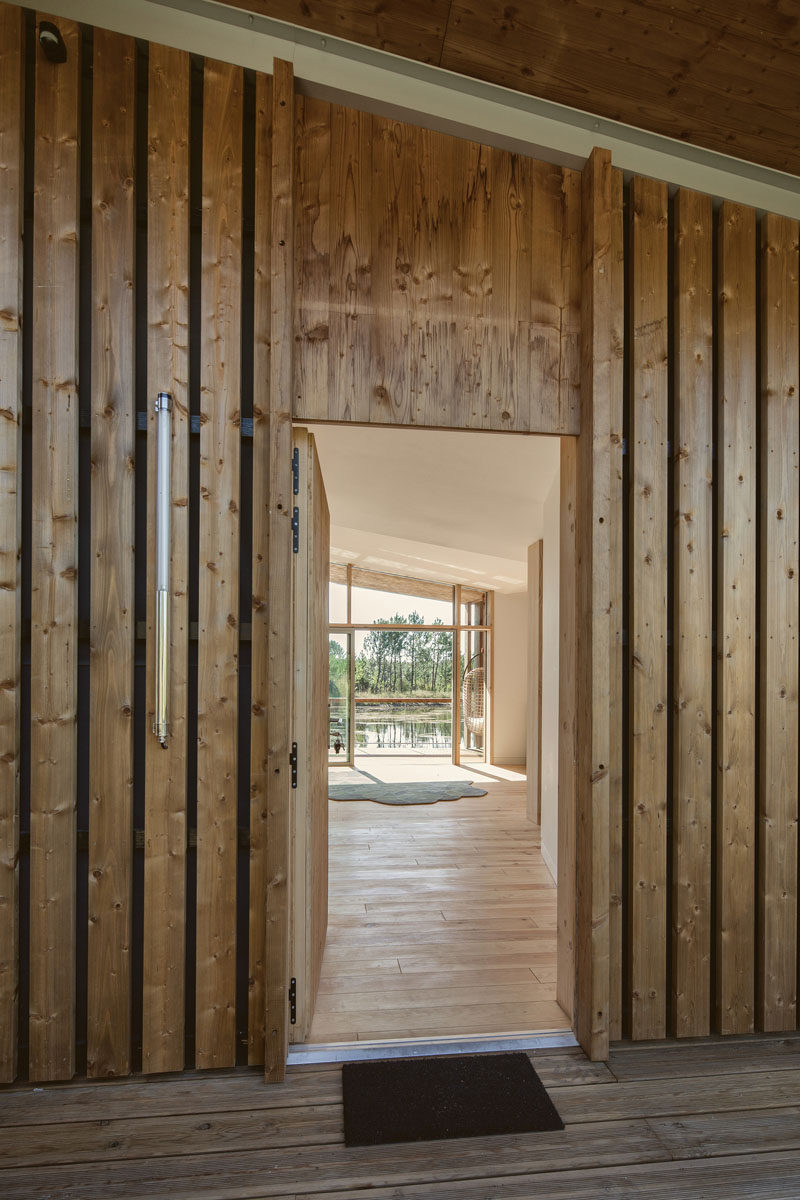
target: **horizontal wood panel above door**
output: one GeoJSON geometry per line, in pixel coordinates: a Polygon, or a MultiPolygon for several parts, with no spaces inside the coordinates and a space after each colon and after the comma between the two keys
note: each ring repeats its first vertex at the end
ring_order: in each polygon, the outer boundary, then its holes
{"type": "Polygon", "coordinates": [[[574,172],[480,144],[308,98],[298,97],[296,203],[294,415],[296,419],[557,434],[578,432],[578,358],[577,354],[580,196],[574,172]]]}

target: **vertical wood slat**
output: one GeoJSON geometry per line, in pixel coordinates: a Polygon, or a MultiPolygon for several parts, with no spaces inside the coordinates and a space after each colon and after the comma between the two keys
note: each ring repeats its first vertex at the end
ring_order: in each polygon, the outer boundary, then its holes
{"type": "MultiPolygon", "coordinates": [[[[623,859],[623,748],[625,735],[623,725],[623,433],[624,418],[623,372],[620,368],[610,375],[610,452],[609,531],[609,673],[609,1038],[613,1041],[622,1037],[623,945],[623,898],[624,882],[623,859]]],[[[621,172],[613,171],[611,183],[611,209],[610,213],[612,254],[611,306],[617,320],[624,310],[624,276],[623,178],[621,172]]],[[[573,396],[576,405],[568,411],[570,418],[578,418],[578,398],[573,396]]]]}
{"type": "Polygon", "coordinates": [[[619,302],[622,294],[614,279],[620,264],[615,238],[613,173],[609,152],[595,148],[582,173],[582,258],[581,433],[577,440],[576,573],[575,585],[577,634],[576,699],[577,792],[576,797],[576,1002],[574,1021],[578,1039],[591,1059],[606,1058],[609,1040],[609,824],[610,720],[608,703],[611,651],[610,585],[611,447],[613,396],[622,368],[622,315],[619,302]]]}
{"type": "Polygon", "coordinates": [[[667,186],[636,176],[630,186],[630,446],[631,452],[630,525],[630,668],[629,907],[631,1035],[634,1039],[659,1038],[666,1033],[667,815],[667,628],[668,348],[668,261],[667,186]]]}
{"type": "Polygon", "coordinates": [[[77,23],[57,20],[67,51],[66,63],[52,64],[40,53],[36,55],[33,256],[34,287],[33,322],[31,685],[30,1079],[66,1079],[74,1073],[75,1059],[77,606],[78,329],[78,276],[81,44],[77,23]]]}
{"type": "Polygon", "coordinates": [[[0,415],[3,419],[0,428],[0,656],[3,671],[0,692],[0,1082],[11,1082],[17,1074],[19,938],[18,885],[21,604],[20,552],[21,540],[22,287],[23,251],[22,247],[24,124],[24,12],[5,3],[0,8],[0,415]]]}
{"type": "Polygon", "coordinates": [[[328,305],[329,343],[340,351],[328,357],[330,397],[342,419],[368,421],[370,408],[368,376],[370,362],[368,332],[358,314],[370,305],[371,215],[371,115],[338,105],[330,105],[330,187],[329,230],[336,230],[336,239],[330,243],[329,288],[332,293],[332,281],[337,280],[344,291],[344,306],[331,301],[328,305]]]}
{"type": "Polygon", "coordinates": [[[252,576],[251,696],[249,914],[248,1063],[263,1066],[266,1010],[265,984],[266,892],[266,838],[268,778],[268,698],[269,514],[270,340],[272,78],[260,73],[256,77],[255,158],[254,316],[253,479],[252,489],[253,523],[252,576]]]}
{"type": "Polygon", "coordinates": [[[371,389],[369,419],[371,423],[412,424],[410,352],[413,314],[407,279],[411,269],[411,215],[413,205],[412,134],[408,126],[375,115],[372,119],[372,202],[376,216],[373,241],[374,257],[372,279],[375,302],[382,306],[382,319],[370,323],[370,353],[374,368],[375,386],[371,389]]]}
{"type": "Polygon", "coordinates": [[[148,417],[146,689],[144,922],[142,1067],[145,1072],[178,1071],[184,1066],[186,875],[186,784],[187,738],[189,492],[188,469],[189,438],[188,359],[189,309],[189,147],[190,59],[186,52],[151,44],[149,62],[148,112],[147,391],[148,417]],[[168,742],[164,749],[153,735],[155,676],[155,602],[157,417],[153,405],[158,391],[170,391],[172,401],[169,651],[168,742]]]}
{"type": "Polygon", "coordinates": [[[719,214],[718,285],[718,512],[717,717],[718,727],[715,862],[717,881],[716,944],[716,1007],[719,1033],[727,1034],[749,1032],[754,1028],[756,733],[755,723],[756,539],[756,235],[754,210],[726,201],[719,214]]]}
{"type": "Polygon", "coordinates": [[[135,224],[134,165],[136,54],[134,39],[97,29],[94,36],[92,123],[92,350],[91,451],[90,770],[88,915],[87,1074],[93,1077],[126,1074],[130,1070],[131,1014],[131,928],[133,825],[132,796],[133,772],[134,506],[135,406],[134,383],[134,244],[135,224]]]}
{"type": "Polygon", "coordinates": [[[798,222],[772,214],[762,218],[760,296],[761,348],[760,508],[758,533],[760,541],[760,742],[758,895],[758,1027],[768,1032],[795,1028],[797,1010],[798,665],[798,509],[800,502],[798,483],[798,398],[800,394],[798,328],[798,222]]]}
{"type": "MultiPolygon", "coordinates": [[[[528,316],[534,297],[531,275],[531,180],[528,170],[539,165],[524,157],[493,152],[490,165],[489,258],[492,268],[492,309],[497,318],[493,321],[489,367],[492,423],[501,428],[527,430],[529,423],[529,389],[528,384],[529,356],[528,316]]],[[[441,261],[440,211],[446,212],[452,178],[444,178],[440,185],[437,207],[430,212],[433,219],[427,231],[430,258],[441,261]]],[[[429,388],[439,406],[447,406],[446,389],[438,388],[435,375],[429,388]]],[[[436,180],[436,163],[442,156],[436,153],[429,176],[436,180]]],[[[442,134],[437,136],[436,152],[445,139],[442,134]]]]}
{"type": "MultiPolygon", "coordinates": [[[[572,432],[579,428],[580,400],[581,247],[581,172],[564,168],[562,174],[564,212],[560,266],[561,280],[560,353],[559,378],[559,422],[563,430],[572,432]]],[[[614,175],[619,184],[614,184],[619,194],[615,199],[615,207],[618,211],[615,221],[622,222],[622,176],[614,175]]],[[[622,248],[622,237],[620,232],[619,244],[622,248]]]]}
{"type": "Polygon", "coordinates": [[[268,732],[266,947],[266,1021],[265,1076],[272,1083],[284,1079],[288,1046],[288,988],[290,829],[290,771],[289,766],[291,694],[291,589],[292,559],[290,522],[292,502],[291,462],[291,425],[293,366],[293,279],[294,79],[291,64],[275,59],[273,81],[271,296],[271,341],[269,418],[266,441],[269,447],[269,529],[268,732]]]}
{"type": "MultiPolygon", "coordinates": [[[[559,886],[557,890],[557,1001],[574,1022],[576,1000],[575,983],[576,859],[576,704],[577,634],[575,590],[577,583],[576,532],[577,474],[577,441],[575,437],[560,438],[559,616],[558,836],[559,886]]],[[[582,179],[580,171],[564,170],[565,224],[562,254],[561,337],[559,379],[561,417],[569,411],[571,423],[578,426],[582,362],[581,358],[582,286],[582,179]]],[[[610,986],[609,1035],[613,1016],[610,986]]],[[[612,188],[617,178],[616,171],[612,175],[612,188]]]]}
{"type": "Polygon", "coordinates": [[[564,436],[560,442],[559,610],[559,694],[558,793],[557,816],[558,826],[557,951],[557,1001],[574,1022],[575,1003],[576,837],[576,728],[577,610],[575,593],[577,582],[576,531],[577,479],[577,438],[564,436]]]}
{"type": "Polygon", "coordinates": [[[711,972],[711,951],[712,621],[713,335],[712,259],[713,213],[711,197],[681,189],[675,198],[674,261],[674,501],[673,703],[672,940],[672,1032],[678,1036],[703,1036],[709,1033],[711,972]]]}
{"type": "Polygon", "coordinates": [[[561,351],[563,229],[565,214],[562,170],[556,166],[538,161],[533,164],[532,193],[532,231],[530,327],[526,334],[529,341],[529,367],[528,392],[534,412],[526,414],[524,429],[535,428],[537,419],[543,418],[546,425],[557,426],[559,420],[561,351]]]}
{"type": "Polygon", "coordinates": [[[332,105],[325,101],[307,97],[298,97],[296,139],[298,189],[302,191],[303,201],[298,208],[295,226],[295,268],[294,275],[297,333],[300,349],[296,357],[296,373],[293,380],[295,410],[324,420],[340,401],[329,394],[330,320],[331,295],[335,282],[331,269],[330,221],[331,217],[332,105]]]}
{"type": "Polygon", "coordinates": [[[239,618],[240,436],[243,74],[241,68],[206,60],[204,71],[203,133],[202,312],[199,546],[197,849],[196,1066],[206,1068],[236,1065],[236,893],[239,618]]]}

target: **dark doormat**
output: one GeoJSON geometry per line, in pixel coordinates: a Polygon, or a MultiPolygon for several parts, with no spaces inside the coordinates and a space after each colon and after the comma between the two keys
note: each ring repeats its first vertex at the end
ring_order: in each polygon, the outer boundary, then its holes
{"type": "Polygon", "coordinates": [[[565,1127],[526,1054],[517,1052],[355,1062],[343,1064],[344,1129],[346,1146],[354,1146],[543,1131],[561,1130],[565,1127]]]}

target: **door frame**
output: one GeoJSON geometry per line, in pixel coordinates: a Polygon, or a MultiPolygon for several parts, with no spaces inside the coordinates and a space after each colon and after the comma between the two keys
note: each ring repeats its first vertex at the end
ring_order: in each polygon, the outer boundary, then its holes
{"type": "MultiPolygon", "coordinates": [[[[572,596],[565,631],[575,662],[567,721],[560,721],[559,757],[569,768],[570,787],[559,785],[559,847],[569,851],[559,875],[559,890],[570,890],[558,926],[559,960],[572,965],[569,1010],[577,1039],[591,1059],[607,1059],[611,1028],[618,1037],[621,978],[621,611],[622,426],[623,343],[624,339],[622,173],[612,167],[610,151],[594,148],[581,174],[580,283],[580,379],[579,434],[562,437],[561,446],[574,446],[575,464],[570,512],[575,552],[572,596]]],[[[271,153],[268,173],[256,173],[256,190],[269,209],[270,348],[269,399],[266,427],[270,466],[267,531],[269,546],[270,610],[267,643],[267,716],[270,729],[267,762],[267,809],[265,1078],[272,1083],[285,1079],[289,1032],[288,1010],[290,827],[291,795],[290,775],[291,617],[290,571],[291,423],[294,404],[295,92],[292,64],[276,58],[273,68],[271,153]]]]}

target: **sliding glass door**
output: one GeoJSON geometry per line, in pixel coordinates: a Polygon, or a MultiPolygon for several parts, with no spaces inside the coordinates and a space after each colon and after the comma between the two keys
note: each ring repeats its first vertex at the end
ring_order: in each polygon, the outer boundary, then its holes
{"type": "Polygon", "coordinates": [[[486,758],[489,730],[491,615],[490,594],[469,587],[401,577],[351,566],[331,564],[330,705],[329,763],[351,765],[360,757],[385,755],[437,757],[458,763],[462,755],[475,762],[486,758]]]}
{"type": "Polygon", "coordinates": [[[352,765],[353,759],[352,696],[352,633],[329,633],[329,764],[352,765]]]}

